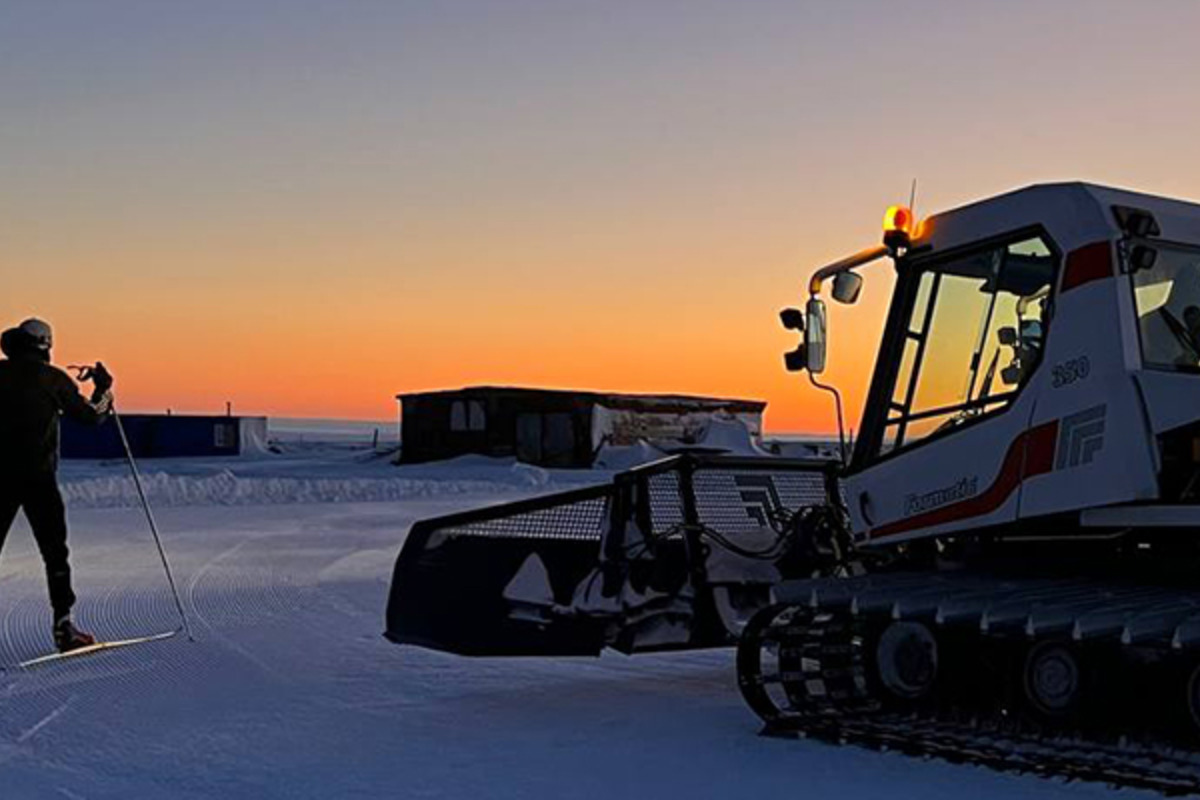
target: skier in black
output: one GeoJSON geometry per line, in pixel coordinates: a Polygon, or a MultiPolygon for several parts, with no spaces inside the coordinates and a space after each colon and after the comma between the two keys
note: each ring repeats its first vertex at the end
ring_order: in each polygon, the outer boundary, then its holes
{"type": "Polygon", "coordinates": [[[90,400],[84,398],[68,374],[50,364],[52,333],[49,324],[33,318],[0,335],[0,347],[7,358],[0,361],[0,549],[19,509],[25,511],[45,566],[54,619],[53,633],[56,646],[62,653],[92,644],[95,637],[76,628],[70,613],[76,599],[72,589],[64,505],[57,482],[60,414],[88,423],[99,423],[107,417],[112,405],[112,377],[99,362],[90,370],[95,387],[90,400]]]}

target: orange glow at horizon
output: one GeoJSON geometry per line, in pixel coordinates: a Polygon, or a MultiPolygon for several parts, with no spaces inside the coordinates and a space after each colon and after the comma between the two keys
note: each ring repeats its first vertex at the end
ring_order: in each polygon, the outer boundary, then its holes
{"type": "MultiPolygon", "coordinates": [[[[102,4],[10,4],[0,9],[6,45],[0,104],[6,110],[0,159],[6,190],[0,222],[0,326],[38,315],[56,326],[56,364],[103,360],[114,372],[120,405],[129,410],[238,413],[394,420],[395,394],[484,383],[765,399],[767,431],[829,433],[837,428],[831,398],[782,366],[797,337],[779,326],[779,309],[804,304],[813,270],[880,242],[879,212],[920,186],[910,221],[1031,183],[1083,179],[1182,198],[1200,196],[1199,113],[1168,77],[1200,71],[1200,6],[1188,4],[1137,16],[1118,0],[1097,0],[1086,16],[1071,5],[1018,0],[994,7],[933,1],[926,12],[896,16],[883,6],[767,4],[748,15],[737,5],[605,4],[367,3],[348,15],[335,3],[311,3],[282,16],[270,3],[152,4],[116,0],[102,4]],[[914,80],[879,87],[901,61],[914,80]],[[878,19],[889,19],[889,37],[878,38],[878,19]]],[[[863,268],[862,299],[852,307],[830,303],[827,370],[821,377],[844,393],[847,426],[857,428],[887,309],[893,274],[887,261],[863,268]]]]}
{"type": "MultiPolygon", "coordinates": [[[[285,305],[274,303],[271,289],[231,280],[187,289],[185,302],[169,287],[143,295],[135,308],[124,304],[121,287],[94,286],[85,308],[68,298],[41,303],[27,312],[48,318],[56,327],[56,364],[104,360],[116,376],[119,400],[129,410],[219,413],[230,400],[236,412],[284,416],[394,419],[396,393],[479,384],[521,385],[634,392],[698,394],[768,400],[767,430],[829,432],[836,428],[829,396],[812,388],[805,376],[785,373],[781,355],[794,345],[795,335],[778,326],[777,307],[800,298],[806,269],[781,270],[786,288],[777,302],[755,281],[731,274],[713,297],[674,293],[669,269],[659,268],[639,280],[598,270],[593,290],[574,284],[532,295],[522,284],[506,287],[503,280],[484,280],[480,291],[464,293],[443,285],[441,302],[403,303],[413,285],[401,275],[367,286],[341,285],[336,292],[293,288],[285,305]],[[617,302],[598,309],[585,301],[609,282],[634,286],[617,302]]],[[[862,302],[853,307],[831,306],[830,365],[824,377],[840,386],[847,404],[847,424],[854,427],[872,367],[890,286],[888,269],[867,269],[862,302]]]]}

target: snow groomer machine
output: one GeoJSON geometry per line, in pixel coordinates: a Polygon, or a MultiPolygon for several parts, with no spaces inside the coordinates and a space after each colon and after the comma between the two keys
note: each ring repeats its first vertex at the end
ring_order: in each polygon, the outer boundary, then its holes
{"type": "Polygon", "coordinates": [[[1200,205],[1073,182],[1029,187],[916,221],[903,206],[887,210],[883,243],[813,273],[804,309],[787,309],[781,319],[804,340],[785,360],[820,389],[829,327],[823,292],[844,305],[857,302],[869,264],[890,262],[895,282],[853,454],[834,466],[756,459],[727,462],[683,459],[620,475],[611,486],[417,525],[397,564],[388,619],[391,639],[467,653],[573,653],[710,646],[737,640],[738,686],[770,734],[814,737],[1015,770],[1150,788],[1169,794],[1200,792],[1200,205]],[[587,506],[595,521],[585,536],[567,506],[587,506]]]}

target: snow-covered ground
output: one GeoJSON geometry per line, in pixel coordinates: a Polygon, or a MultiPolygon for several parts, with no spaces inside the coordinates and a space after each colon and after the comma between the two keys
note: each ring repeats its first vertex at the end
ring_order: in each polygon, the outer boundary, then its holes
{"type": "MultiPolygon", "coordinates": [[[[603,474],[556,472],[478,459],[400,469],[366,451],[306,442],[277,457],[236,460],[148,462],[144,465],[163,535],[197,636],[102,653],[25,672],[0,674],[0,798],[372,798],[855,797],[988,798],[1110,795],[1103,787],[1044,781],[854,749],[758,737],[756,719],[738,698],[730,652],[588,659],[466,659],[390,644],[379,635],[391,568],[410,524],[418,518],[603,479],[603,474]]],[[[122,464],[69,464],[62,475],[68,497],[81,622],[108,638],[168,629],[176,620],[154,548],[122,464]]],[[[49,621],[38,557],[22,520],[12,532],[0,563],[0,663],[11,664],[49,648],[49,621]]]]}
{"type": "MultiPolygon", "coordinates": [[[[154,506],[194,506],[397,501],[453,495],[474,496],[552,490],[559,484],[571,485],[604,477],[580,471],[550,471],[521,463],[468,456],[439,464],[394,466],[394,453],[323,444],[293,443],[285,445],[283,454],[241,458],[169,459],[147,461],[142,465],[143,483],[154,506]]],[[[67,462],[61,473],[64,496],[74,508],[127,507],[139,503],[134,483],[124,461],[105,462],[67,462]]]]}

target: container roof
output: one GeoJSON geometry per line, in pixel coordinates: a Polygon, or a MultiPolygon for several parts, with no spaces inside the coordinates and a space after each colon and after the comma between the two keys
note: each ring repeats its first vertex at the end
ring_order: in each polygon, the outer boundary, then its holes
{"type": "Polygon", "coordinates": [[[673,394],[641,394],[602,392],[581,390],[496,386],[472,386],[455,389],[397,394],[399,400],[442,397],[447,398],[479,399],[485,397],[527,398],[532,401],[542,398],[570,398],[618,409],[665,412],[714,410],[723,409],[747,413],[761,413],[767,406],[766,401],[673,394]]]}

